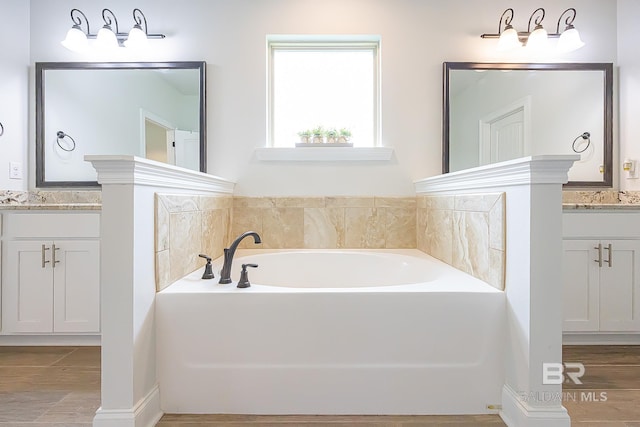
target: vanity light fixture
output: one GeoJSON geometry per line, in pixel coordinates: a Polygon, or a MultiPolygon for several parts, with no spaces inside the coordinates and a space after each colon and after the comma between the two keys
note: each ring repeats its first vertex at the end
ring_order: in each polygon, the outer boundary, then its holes
{"type": "Polygon", "coordinates": [[[113,50],[122,45],[129,48],[141,48],[145,46],[148,39],[162,39],[166,37],[164,34],[149,34],[147,28],[147,23],[146,18],[140,9],[133,9],[133,16],[135,24],[129,33],[121,33],[119,29],[117,18],[111,10],[106,8],[102,10],[102,17],[105,25],[95,34],[91,33],[89,23],[85,14],[78,9],[74,8],[70,13],[73,24],[72,28],[68,31],[66,37],[61,43],[65,47],[70,50],[78,52],[88,49],[89,44],[87,39],[96,39],[96,47],[101,50],[113,50]],[[86,26],[86,32],[83,27],[86,26]]]}
{"type": "Polygon", "coordinates": [[[549,38],[559,38],[557,46],[558,51],[564,53],[572,51],[584,46],[584,42],[581,40],[578,32],[573,25],[576,15],[576,8],[568,8],[560,15],[555,33],[548,33],[541,24],[545,16],[545,12],[544,8],[537,8],[530,16],[526,32],[519,32],[515,30],[511,24],[514,16],[514,9],[508,8],[503,13],[500,18],[499,25],[497,33],[486,33],[481,35],[482,38],[498,38],[498,50],[510,50],[524,45],[529,49],[536,50],[540,50],[546,47],[549,38]],[[564,17],[565,29],[560,33],[560,27],[564,17]],[[532,31],[532,22],[534,26],[532,31]]]}

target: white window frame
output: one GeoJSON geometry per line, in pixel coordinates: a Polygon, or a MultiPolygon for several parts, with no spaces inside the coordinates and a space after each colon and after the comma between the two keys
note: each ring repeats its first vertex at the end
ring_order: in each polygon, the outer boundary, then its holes
{"type": "Polygon", "coordinates": [[[381,146],[381,95],[380,62],[380,37],[367,35],[361,36],[349,35],[345,36],[267,36],[267,137],[266,148],[274,148],[274,115],[273,54],[275,50],[297,50],[301,51],[318,50],[371,50],[373,54],[373,108],[373,140],[370,146],[360,147],[369,149],[381,146]]]}

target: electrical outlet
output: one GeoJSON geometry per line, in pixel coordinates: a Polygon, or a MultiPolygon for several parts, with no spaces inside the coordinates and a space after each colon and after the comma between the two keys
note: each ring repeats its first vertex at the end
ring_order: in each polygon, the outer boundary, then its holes
{"type": "Polygon", "coordinates": [[[22,171],[22,163],[18,162],[11,162],[10,161],[9,166],[10,171],[9,176],[10,179],[21,179],[23,178],[22,171]]]}

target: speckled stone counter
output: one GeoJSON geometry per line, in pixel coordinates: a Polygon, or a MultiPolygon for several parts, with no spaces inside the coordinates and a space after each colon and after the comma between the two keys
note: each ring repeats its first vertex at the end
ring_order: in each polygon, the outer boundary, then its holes
{"type": "Polygon", "coordinates": [[[75,190],[49,191],[34,191],[28,192],[24,191],[0,190],[0,211],[6,210],[10,210],[14,211],[19,210],[101,210],[101,191],[75,190]]]}
{"type": "Polygon", "coordinates": [[[102,205],[98,203],[77,203],[41,204],[26,203],[24,204],[0,204],[0,211],[11,211],[34,210],[102,210],[102,205]]]}
{"type": "Polygon", "coordinates": [[[600,190],[602,191],[563,191],[563,210],[633,210],[640,210],[640,192],[633,191],[600,190]]]}

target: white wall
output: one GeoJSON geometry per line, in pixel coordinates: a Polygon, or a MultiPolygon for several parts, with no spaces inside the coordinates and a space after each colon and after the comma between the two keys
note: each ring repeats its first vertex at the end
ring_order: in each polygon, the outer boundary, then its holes
{"type": "Polygon", "coordinates": [[[173,0],[141,0],[136,5],[146,14],[150,31],[167,33],[167,40],[152,41],[152,51],[140,56],[85,56],[66,51],[59,43],[72,23],[68,14],[72,7],[81,7],[96,30],[99,25],[101,8],[108,5],[119,18],[123,27],[131,26],[131,3],[124,0],[112,0],[106,4],[91,2],[77,3],[70,0],[31,0],[32,24],[31,61],[140,60],[203,60],[207,61],[208,95],[208,172],[238,182],[237,195],[294,195],[317,194],[348,195],[414,195],[413,180],[441,173],[442,62],[447,61],[532,61],[524,54],[515,57],[497,53],[494,40],[482,40],[479,34],[496,31],[500,15],[507,6],[516,9],[514,23],[519,30],[526,27],[529,14],[537,7],[547,8],[546,24],[551,29],[564,9],[574,6],[578,9],[576,23],[587,46],[563,57],[537,57],[538,61],[616,62],[616,3],[599,0],[581,0],[579,6],[567,0],[513,1],[427,0],[195,0],[177,2],[173,0]],[[266,145],[266,34],[306,34],[380,34],[382,42],[382,144],[394,147],[395,154],[391,162],[361,164],[338,164],[264,163],[255,160],[254,148],[266,145]]]}
{"type": "Polygon", "coordinates": [[[29,3],[22,0],[3,0],[0,4],[0,16],[3,20],[0,30],[0,120],[4,128],[4,135],[0,137],[0,189],[19,190],[27,190],[27,179],[28,163],[27,157],[28,139],[28,115],[29,95],[28,88],[29,46],[29,3]],[[9,162],[18,162],[22,164],[24,180],[9,179],[9,162]]]}
{"type": "MultiPolygon", "coordinates": [[[[638,29],[638,22],[640,22],[640,3],[636,0],[618,0],[618,61],[620,66],[619,75],[620,101],[620,158],[618,164],[626,158],[635,159],[640,167],[640,120],[637,120],[640,116],[640,56],[639,52],[640,36],[638,29]]],[[[620,177],[620,189],[640,191],[640,179],[626,179],[627,175],[623,172],[620,177]]]]}

